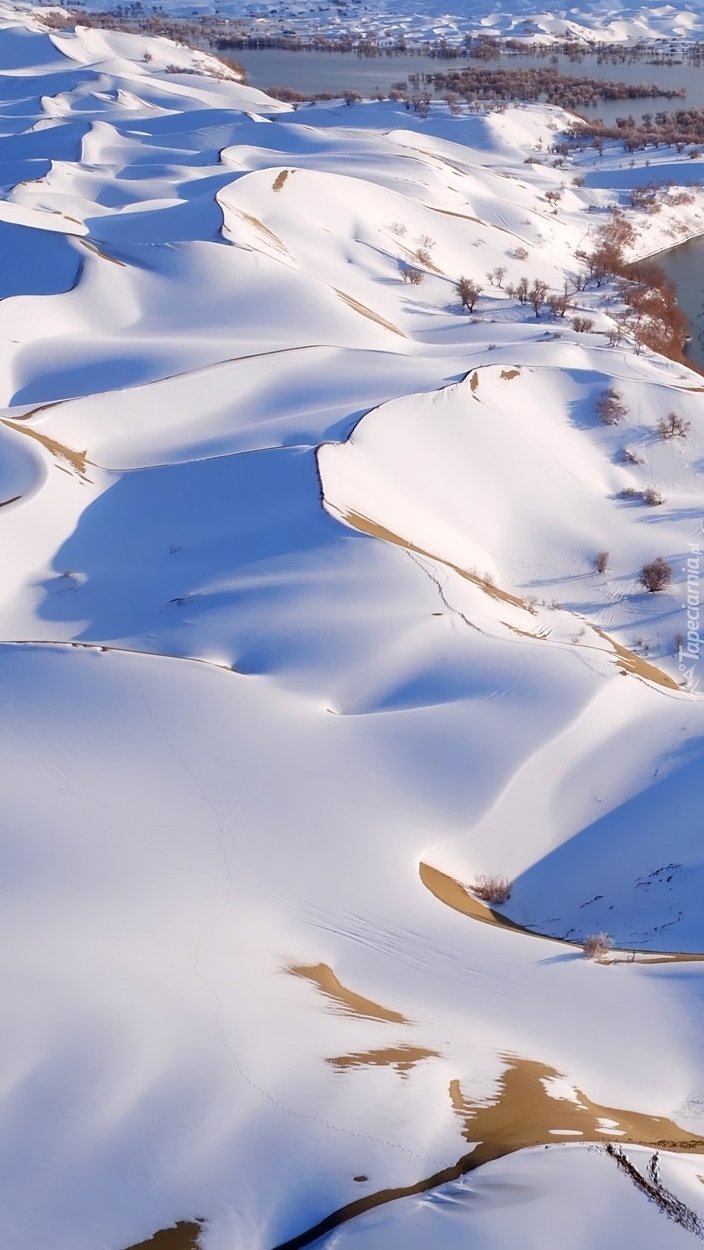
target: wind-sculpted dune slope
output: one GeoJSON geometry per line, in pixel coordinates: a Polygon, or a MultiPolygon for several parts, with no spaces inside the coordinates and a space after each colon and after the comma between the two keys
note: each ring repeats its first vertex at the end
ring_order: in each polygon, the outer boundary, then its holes
{"type": "MultiPolygon", "coordinates": [[[[587,962],[576,945],[599,923],[621,947],[704,954],[699,907],[702,699],[673,646],[702,511],[703,405],[700,376],[650,352],[606,345],[610,317],[592,291],[594,334],[516,303],[504,289],[527,273],[561,289],[592,219],[618,199],[614,187],[566,187],[557,216],[544,197],[565,174],[524,160],[551,143],[565,115],[540,107],[458,118],[439,105],[424,122],[393,103],[292,109],[238,83],[216,60],[171,43],[93,30],[47,34],[38,15],[5,13],[0,26],[0,282],[0,692],[1,860],[0,1211],[8,1250],[267,1250],[292,1245],[531,1247],[559,1238],[565,1250],[638,1243],[641,1250],[679,1245],[692,1235],[646,1199],[598,1145],[621,1141],[642,1171],[659,1150],[664,1182],[693,1213],[704,1213],[701,965],[695,961],[587,962]],[[453,903],[484,873],[516,879],[500,925],[453,903]],[[659,553],[673,564],[672,586],[651,596],[638,583],[640,565],[659,553]],[[628,413],[615,428],[596,419],[598,395],[611,385],[628,394],[628,413]],[[484,287],[473,316],[462,311],[455,286],[462,274],[484,287]],[[688,437],[660,440],[656,423],[676,407],[688,437]],[[666,497],[654,510],[636,501],[653,481],[666,497]]],[[[664,244],[676,218],[694,235],[703,209],[698,191],[687,209],[637,221],[642,254],[664,244]]]]}

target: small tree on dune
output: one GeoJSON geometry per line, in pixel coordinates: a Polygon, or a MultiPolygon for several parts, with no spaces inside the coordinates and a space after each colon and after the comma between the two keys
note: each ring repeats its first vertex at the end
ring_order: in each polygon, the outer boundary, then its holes
{"type": "Polygon", "coordinates": [[[547,283],[536,278],[529,290],[528,295],[529,300],[533,307],[537,319],[546,300],[548,289],[547,283]]]}
{"type": "Polygon", "coordinates": [[[467,309],[471,313],[481,293],[481,288],[470,279],[461,276],[456,285],[455,289],[461,301],[462,307],[467,309]]]}

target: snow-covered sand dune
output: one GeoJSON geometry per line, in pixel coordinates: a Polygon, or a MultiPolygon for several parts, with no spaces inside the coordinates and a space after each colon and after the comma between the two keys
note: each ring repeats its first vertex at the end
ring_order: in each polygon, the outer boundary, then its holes
{"type": "MultiPolygon", "coordinates": [[[[0,355],[0,683],[2,750],[2,1233],[11,1250],[122,1250],[184,1220],[172,1244],[214,1250],[274,1250],[358,1200],[370,1208],[321,1240],[326,1246],[543,1247],[583,1248],[683,1246],[693,1235],[652,1204],[597,1145],[620,1140],[643,1173],[658,1146],[664,1185],[703,1218],[704,1083],[700,962],[586,962],[577,943],[603,928],[621,949],[703,954],[701,802],[704,724],[694,661],[683,676],[675,636],[686,631],[688,561],[703,538],[704,392],[699,375],[653,354],[607,344],[613,314],[598,291],[578,296],[596,324],[586,335],[517,303],[485,273],[505,267],[505,284],[538,277],[559,290],[625,179],[658,175],[615,154],[583,158],[581,187],[566,169],[524,162],[548,148],[565,116],[540,107],[456,118],[438,106],[425,121],[392,104],[290,109],[220,74],[216,62],[164,42],[93,31],[47,35],[38,18],[6,15],[0,33],[2,159],[0,355]],[[420,865],[465,885],[484,872],[515,880],[505,915],[533,932],[479,923],[428,887],[420,865]],[[673,565],[672,587],[652,596],[638,582],[641,565],[659,554],[673,565]],[[599,422],[595,403],[609,385],[622,392],[628,415],[615,427],[599,422]],[[485,288],[472,317],[461,311],[454,284],[462,273],[485,288]],[[660,440],[656,423],[674,408],[689,428],[683,439],[660,440]],[[666,498],[652,509],[640,497],[652,485],[666,498]],[[544,195],[562,191],[557,214],[544,195]]],[[[635,218],[641,255],[702,229],[703,198],[695,190],[690,204],[635,218]]]]}

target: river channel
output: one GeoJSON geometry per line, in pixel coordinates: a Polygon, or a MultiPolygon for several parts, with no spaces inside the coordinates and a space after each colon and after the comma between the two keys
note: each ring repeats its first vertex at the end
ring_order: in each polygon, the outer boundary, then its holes
{"type": "Polygon", "coordinates": [[[655,258],[675,284],[677,289],[677,303],[689,320],[691,338],[687,350],[687,358],[704,370],[704,236],[700,236],[671,250],[660,254],[655,258]]]}

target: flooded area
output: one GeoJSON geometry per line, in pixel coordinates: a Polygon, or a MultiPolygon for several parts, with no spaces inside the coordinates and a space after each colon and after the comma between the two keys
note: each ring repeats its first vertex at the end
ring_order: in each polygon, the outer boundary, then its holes
{"type": "Polygon", "coordinates": [[[606,62],[594,54],[575,61],[560,53],[551,57],[532,55],[504,55],[499,59],[482,62],[460,58],[449,60],[423,55],[396,54],[364,57],[352,52],[295,51],[278,48],[229,50],[245,68],[249,85],[264,89],[275,87],[310,93],[356,91],[366,95],[390,91],[395,84],[406,83],[411,90],[425,85],[423,76],[458,71],[467,66],[494,70],[545,69],[549,67],[567,77],[589,77],[603,81],[658,85],[667,91],[685,90],[687,96],[677,99],[666,95],[644,98],[601,101],[585,111],[587,115],[600,117],[608,124],[615,124],[616,118],[631,113],[638,119],[646,112],[657,112],[687,105],[704,107],[704,67],[680,63],[651,64],[644,60],[622,63],[606,62]]]}
{"type": "Polygon", "coordinates": [[[690,341],[687,346],[687,358],[700,369],[704,369],[704,235],[657,256],[657,260],[677,288],[677,303],[686,316],[689,322],[690,341]]]}

